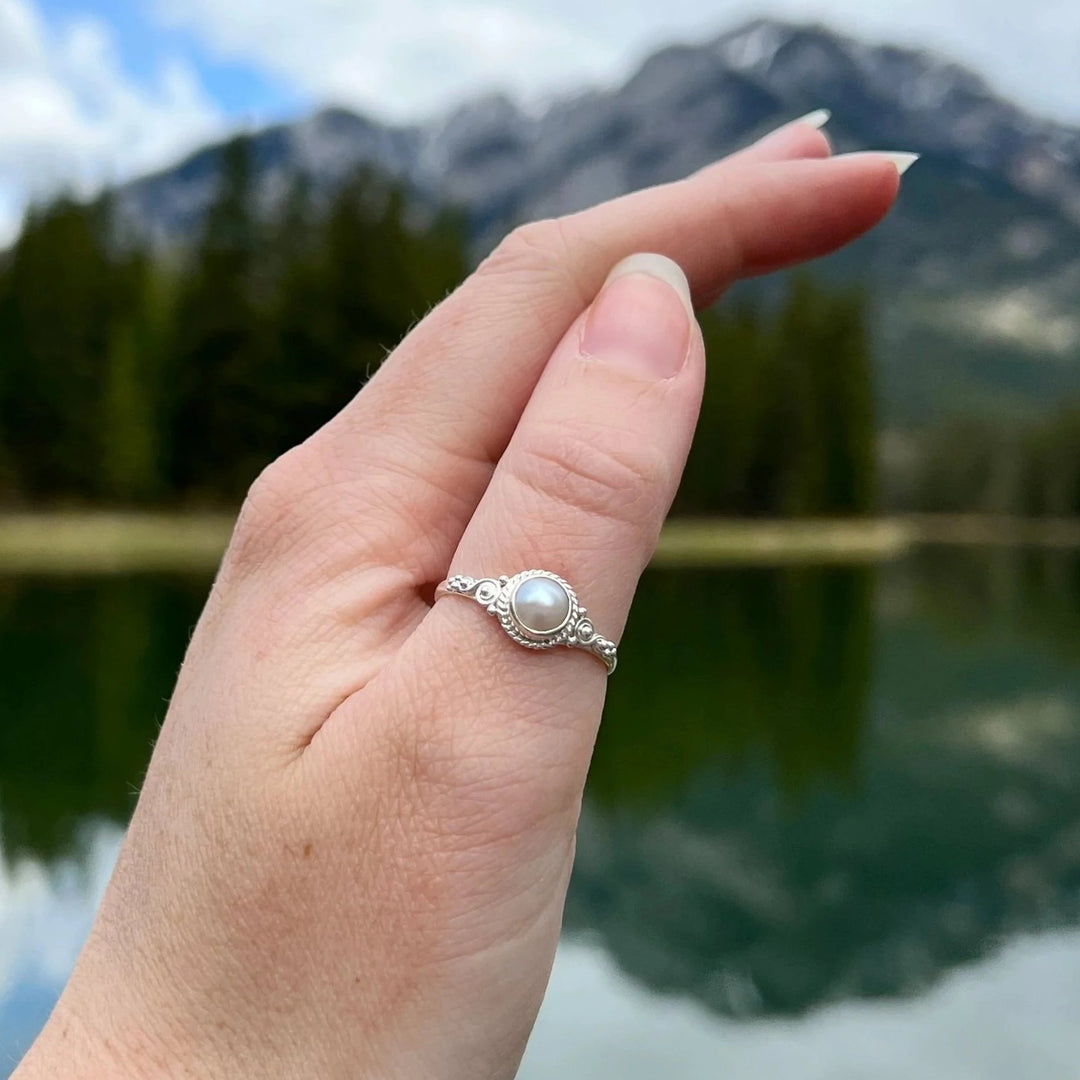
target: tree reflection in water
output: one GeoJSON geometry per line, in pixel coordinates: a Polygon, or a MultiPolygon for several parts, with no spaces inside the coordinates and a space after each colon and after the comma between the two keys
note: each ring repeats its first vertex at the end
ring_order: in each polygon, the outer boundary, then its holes
{"type": "MultiPolygon", "coordinates": [[[[622,648],[587,792],[567,916],[568,930],[597,938],[625,970],[650,987],[690,993],[716,1011],[738,1015],[798,1012],[823,1000],[919,992],[948,968],[987,952],[1009,933],[1076,923],[1080,876],[1080,751],[1078,646],[1080,563],[1072,554],[1047,557],[938,551],[894,566],[651,572],[646,576],[622,648]]],[[[127,818],[208,580],[169,577],[19,580],[0,583],[0,826],[6,859],[28,856],[52,865],[78,849],[87,821],[127,818]]]]}
{"type": "Polygon", "coordinates": [[[659,990],[690,992],[715,1010],[735,1015],[797,1012],[830,999],[914,993],[927,987],[944,969],[984,954],[1008,934],[1076,922],[1080,863],[1080,732],[1075,724],[1080,676],[1060,649],[1048,649],[1061,625],[1033,613],[1062,607],[1046,598],[1048,569],[1035,574],[1026,559],[1004,592],[961,555],[962,575],[934,556],[876,573],[862,567],[658,575],[646,581],[623,652],[622,684],[614,680],[582,823],[567,926],[599,936],[626,971],[659,990]],[[971,595],[990,598],[972,609],[971,595]],[[1030,602],[1005,603],[1018,593],[1030,602]]]}
{"type": "Polygon", "coordinates": [[[120,577],[89,580],[41,579],[0,580],[0,783],[0,837],[8,857],[30,852],[49,860],[70,848],[81,820],[98,816],[126,822],[164,714],[184,649],[210,584],[206,579],[120,577]]]}

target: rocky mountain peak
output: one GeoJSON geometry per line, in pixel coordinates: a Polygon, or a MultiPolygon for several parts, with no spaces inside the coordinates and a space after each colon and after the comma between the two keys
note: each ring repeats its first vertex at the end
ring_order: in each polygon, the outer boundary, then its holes
{"type": "MultiPolygon", "coordinates": [[[[487,95],[423,126],[390,126],[343,109],[325,109],[308,118],[255,134],[253,143],[263,205],[271,205],[295,173],[307,174],[316,189],[331,190],[360,165],[371,165],[403,181],[425,206],[452,203],[467,212],[478,254],[517,221],[575,210],[604,198],[686,174],[772,128],[814,108],[831,108],[830,136],[838,152],[875,147],[919,151],[924,159],[905,180],[903,198],[874,234],[818,267],[818,273],[873,289],[880,298],[878,336],[882,362],[882,398],[887,418],[915,422],[974,400],[1022,406],[1080,390],[1080,293],[1080,131],[1031,115],[999,96],[981,77],[937,53],[894,45],[865,43],[820,25],[756,19],[705,42],[670,45],[647,58],[624,84],[562,98],[533,114],[505,95],[487,95]]],[[[168,245],[190,236],[214,191],[219,148],[210,147],[175,168],[121,189],[117,203],[127,226],[168,245]]]]}

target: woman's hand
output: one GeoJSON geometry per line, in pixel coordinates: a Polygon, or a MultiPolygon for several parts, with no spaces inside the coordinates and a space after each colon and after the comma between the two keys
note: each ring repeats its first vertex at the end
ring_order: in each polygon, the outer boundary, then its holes
{"type": "MultiPolygon", "coordinates": [[[[451,573],[497,576],[535,567],[553,570],[575,585],[599,632],[617,639],[682,471],[699,407],[705,360],[681,265],[698,304],[709,304],[733,280],[829,252],[883,217],[898,190],[898,168],[883,154],[830,157],[822,134],[796,123],[688,179],[514,231],[462,286],[418,325],[343,413],[265,471],[252,489],[187,656],[111,886],[74,976],[18,1078],[488,1078],[513,1076],[542,998],[558,937],[581,795],[604,698],[605,668],[583,652],[522,650],[475,604],[452,596],[431,606],[433,586],[451,573]]],[[[713,378],[724,379],[725,356],[715,356],[713,378]]]]}

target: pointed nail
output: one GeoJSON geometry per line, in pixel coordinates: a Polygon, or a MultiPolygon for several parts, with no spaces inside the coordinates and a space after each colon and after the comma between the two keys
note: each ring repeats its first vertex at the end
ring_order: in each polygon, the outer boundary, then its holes
{"type": "Polygon", "coordinates": [[[885,157],[893,163],[896,168],[899,175],[902,176],[918,161],[921,155],[917,153],[907,152],[881,152],[881,156],[885,157]]]}
{"type": "Polygon", "coordinates": [[[806,125],[818,129],[823,128],[829,121],[832,115],[830,109],[822,108],[813,111],[791,122],[806,125]]]}
{"type": "Polygon", "coordinates": [[[855,151],[840,155],[834,160],[847,159],[867,159],[888,160],[902,177],[920,158],[920,154],[911,152],[873,151],[855,151]]]}

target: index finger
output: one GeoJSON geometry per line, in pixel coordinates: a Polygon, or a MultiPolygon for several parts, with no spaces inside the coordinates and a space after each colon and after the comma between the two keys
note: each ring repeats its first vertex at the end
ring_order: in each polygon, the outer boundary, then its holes
{"type": "MultiPolygon", "coordinates": [[[[854,155],[810,160],[744,162],[636,193],[566,217],[532,224],[515,231],[459,290],[422,321],[392,354],[362,393],[310,441],[307,450],[322,460],[299,462],[311,475],[326,471],[325,461],[333,461],[336,508],[347,515],[350,481],[356,480],[357,506],[364,503],[369,485],[393,490],[393,520],[381,524],[389,561],[404,567],[418,586],[439,580],[551,353],[574,319],[589,304],[611,266],[636,251],[657,251],[684,267],[697,303],[709,303],[732,279],[821,255],[842,246],[875,224],[893,203],[900,179],[896,165],[886,155],[854,155]],[[416,537],[417,522],[425,522],[424,537],[416,537]]],[[[325,529],[325,521],[311,521],[312,529],[325,529]]]]}

